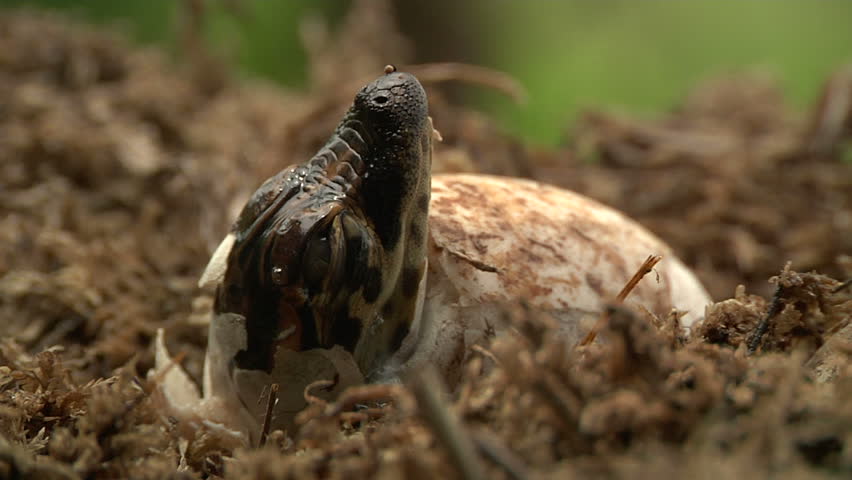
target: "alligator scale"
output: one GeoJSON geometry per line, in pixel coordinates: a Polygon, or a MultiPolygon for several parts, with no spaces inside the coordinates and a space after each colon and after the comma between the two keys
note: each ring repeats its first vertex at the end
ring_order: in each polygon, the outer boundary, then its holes
{"type": "MultiPolygon", "coordinates": [[[[398,381],[406,372],[428,363],[436,365],[452,384],[470,345],[487,339],[502,305],[521,300],[556,317],[565,336],[577,340],[650,253],[666,257],[657,267],[659,281],[640,283],[630,299],[663,316],[673,307],[687,312],[682,321],[687,326],[700,317],[710,300],[702,286],[664,243],[625,216],[578,194],[526,180],[476,175],[430,175],[433,131],[425,91],[415,77],[388,67],[383,75],[360,90],[328,142],[305,164],[293,166],[268,179],[253,195],[212,258],[201,279],[201,287],[217,287],[205,366],[203,398],[181,369],[166,370],[162,390],[176,418],[203,418],[241,433],[248,442],[255,442],[265,408],[260,400],[273,382],[281,386],[272,427],[288,427],[304,405],[303,388],[318,379],[337,379],[331,397],[347,386],[363,382],[398,381]]],[[[157,369],[163,371],[171,361],[160,335],[157,345],[157,369]]]]}

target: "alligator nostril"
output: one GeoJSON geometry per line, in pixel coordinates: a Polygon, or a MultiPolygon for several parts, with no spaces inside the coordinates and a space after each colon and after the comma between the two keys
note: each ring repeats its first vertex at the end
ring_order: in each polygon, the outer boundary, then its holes
{"type": "Polygon", "coordinates": [[[374,103],[381,105],[386,103],[390,100],[387,96],[381,95],[377,96],[373,98],[374,103]]]}

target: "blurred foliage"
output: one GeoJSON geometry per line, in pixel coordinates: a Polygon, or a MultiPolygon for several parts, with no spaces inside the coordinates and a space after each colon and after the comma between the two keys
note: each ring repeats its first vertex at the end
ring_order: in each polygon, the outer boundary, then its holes
{"type": "Polygon", "coordinates": [[[21,7],[62,9],[74,15],[92,21],[118,24],[123,27],[135,38],[144,42],[160,42],[167,43],[171,40],[173,32],[172,24],[177,8],[177,2],[158,0],[151,1],[139,0],[120,1],[104,0],[86,0],[82,1],[66,0],[0,0],[0,7],[21,7]]]}
{"type": "Polygon", "coordinates": [[[188,21],[186,15],[188,5],[199,5],[204,7],[203,34],[218,53],[234,61],[245,71],[292,86],[304,86],[306,58],[298,38],[299,20],[308,14],[321,15],[333,23],[345,13],[345,2],[337,0],[292,1],[274,0],[70,0],[0,0],[0,7],[56,8],[83,20],[114,26],[138,42],[158,44],[177,55],[180,50],[181,34],[185,29],[188,21]]]}
{"type": "MultiPolygon", "coordinates": [[[[689,2],[614,0],[604,1],[492,0],[412,2],[396,1],[402,27],[414,40],[419,60],[462,60],[491,66],[513,73],[530,91],[530,101],[521,107],[492,95],[483,96],[486,108],[494,112],[511,128],[535,143],[553,144],[561,140],[578,111],[587,107],[610,107],[643,113],[668,108],[696,83],[709,76],[758,70],[774,75],[795,104],[801,106],[811,102],[823,80],[832,71],[852,58],[852,2],[832,0],[789,0],[784,2],[695,0],[689,2]]],[[[305,56],[298,42],[299,20],[309,14],[321,15],[335,23],[350,2],[342,0],[209,0],[204,35],[221,52],[238,63],[244,70],[296,87],[305,87],[305,56]]],[[[94,22],[118,23],[135,39],[145,43],[157,43],[177,51],[181,1],[173,0],[0,0],[0,5],[62,8],[94,22]]]]}
{"type": "Polygon", "coordinates": [[[557,139],[568,112],[572,114],[582,107],[609,105],[635,111],[651,112],[670,107],[698,82],[708,77],[755,70],[772,74],[797,106],[811,103],[828,74],[852,59],[852,2],[826,1],[787,1],[783,2],[702,0],[685,2],[620,0],[601,2],[498,2],[499,7],[482,19],[483,29],[499,33],[506,40],[495,44],[486,54],[489,63],[499,65],[521,78],[533,94],[528,108],[506,115],[512,125],[542,142],[557,139]]]}

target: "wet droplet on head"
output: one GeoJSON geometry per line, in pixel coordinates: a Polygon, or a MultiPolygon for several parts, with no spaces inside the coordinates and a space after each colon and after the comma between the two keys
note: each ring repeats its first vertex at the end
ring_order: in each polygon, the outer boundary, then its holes
{"type": "Polygon", "coordinates": [[[279,266],[274,266],[271,271],[271,277],[274,284],[279,285],[285,285],[287,280],[287,276],[284,268],[279,266]]]}

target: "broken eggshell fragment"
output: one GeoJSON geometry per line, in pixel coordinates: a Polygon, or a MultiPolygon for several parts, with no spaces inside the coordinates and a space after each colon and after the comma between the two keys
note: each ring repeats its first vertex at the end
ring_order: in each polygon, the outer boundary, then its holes
{"type": "Polygon", "coordinates": [[[158,330],[155,346],[155,369],[149,373],[149,379],[157,378],[159,393],[172,416],[187,423],[200,424],[234,438],[244,444],[256,445],[259,439],[260,427],[266,408],[264,395],[268,395],[270,386],[275,383],[283,387],[278,390],[275,408],[276,416],[279,420],[274,426],[279,429],[293,428],[292,419],[305,407],[304,390],[309,384],[320,379],[337,379],[333,387],[312,394],[321,398],[331,399],[350,386],[361,384],[364,380],[350,353],[337,346],[327,349],[314,349],[302,352],[279,348],[275,358],[275,367],[270,373],[232,368],[232,358],[246,346],[245,320],[237,315],[221,313],[212,318],[204,367],[203,396],[199,394],[197,386],[180,366],[174,362],[166,347],[163,329],[158,330]],[[253,402],[247,402],[238,392],[261,392],[253,402]]]}

